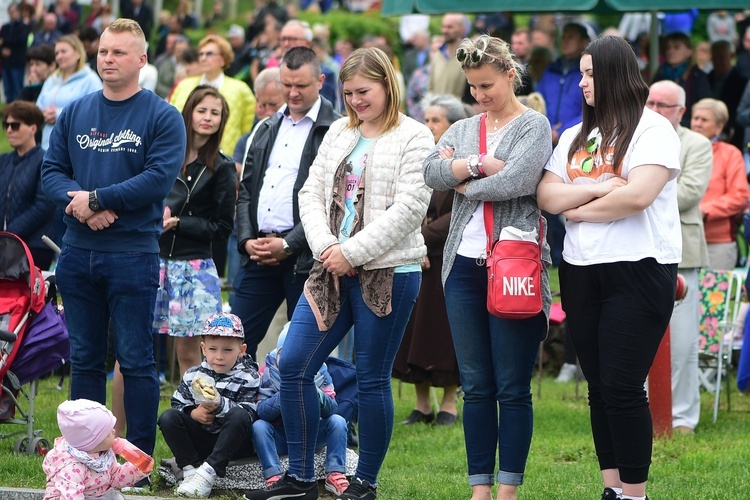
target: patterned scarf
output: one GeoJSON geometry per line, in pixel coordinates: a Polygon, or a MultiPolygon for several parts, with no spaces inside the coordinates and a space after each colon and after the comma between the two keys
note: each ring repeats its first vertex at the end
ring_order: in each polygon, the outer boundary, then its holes
{"type": "Polygon", "coordinates": [[[72,455],[77,460],[93,471],[101,473],[109,469],[115,459],[115,454],[111,449],[101,453],[98,457],[94,458],[87,452],[75,448],[66,442],[66,451],[72,455]]]}
{"type": "MultiPolygon", "coordinates": [[[[340,277],[326,271],[321,262],[316,260],[305,283],[304,292],[314,314],[320,331],[327,331],[332,327],[341,310],[340,277]]],[[[394,268],[366,270],[361,266],[355,269],[359,280],[364,302],[377,317],[387,316],[393,310],[391,305],[394,268]]],[[[345,162],[341,161],[334,177],[334,187],[330,213],[330,229],[333,235],[339,233],[345,212],[346,174],[345,162]]],[[[361,175],[360,188],[361,192],[355,205],[355,215],[351,234],[351,238],[363,227],[365,199],[367,192],[365,186],[366,166],[361,175]]]]}

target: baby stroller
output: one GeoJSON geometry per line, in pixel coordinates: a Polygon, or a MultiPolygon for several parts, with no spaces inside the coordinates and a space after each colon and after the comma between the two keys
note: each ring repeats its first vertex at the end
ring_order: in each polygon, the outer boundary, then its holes
{"type": "Polygon", "coordinates": [[[55,307],[56,300],[45,301],[45,291],[47,287],[40,270],[34,266],[33,259],[26,244],[16,235],[8,232],[0,232],[0,382],[2,390],[0,394],[0,424],[20,424],[26,426],[24,430],[0,434],[0,438],[22,436],[16,441],[14,450],[19,453],[38,454],[43,455],[50,450],[49,440],[40,437],[42,430],[34,430],[34,402],[38,387],[38,379],[60,366],[69,358],[70,348],[66,329],[62,318],[55,307]],[[29,403],[25,411],[21,405],[19,399],[24,399],[29,403]],[[22,387],[29,382],[28,390],[22,387]]]}

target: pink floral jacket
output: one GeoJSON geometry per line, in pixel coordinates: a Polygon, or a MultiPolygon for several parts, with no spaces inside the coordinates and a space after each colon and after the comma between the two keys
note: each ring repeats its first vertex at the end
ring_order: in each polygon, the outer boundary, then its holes
{"type": "Polygon", "coordinates": [[[47,478],[47,483],[44,500],[83,500],[85,496],[102,496],[113,487],[118,489],[130,486],[147,475],[142,473],[132,464],[128,462],[120,465],[115,459],[109,468],[102,472],[97,472],[89,468],[70,454],[67,450],[67,444],[64,438],[60,437],[55,440],[55,446],[46,456],[43,462],[43,469],[47,478]]]}

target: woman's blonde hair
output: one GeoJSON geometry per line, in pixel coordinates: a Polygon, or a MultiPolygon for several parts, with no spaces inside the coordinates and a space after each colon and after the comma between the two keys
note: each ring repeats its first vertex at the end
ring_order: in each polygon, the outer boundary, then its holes
{"type": "MultiPolygon", "coordinates": [[[[84,68],[87,64],[87,56],[83,45],[79,38],[75,35],[69,34],[61,37],[55,42],[55,46],[61,43],[66,43],[78,54],[79,60],[73,73],[76,73],[84,68]]],[[[55,72],[62,73],[62,71],[59,67],[55,72]]]]}
{"type": "MultiPolygon", "coordinates": [[[[378,48],[371,47],[358,49],[352,52],[341,67],[339,79],[342,84],[358,74],[369,80],[382,84],[386,93],[386,104],[384,112],[383,133],[392,130],[399,124],[399,111],[401,104],[401,96],[397,78],[393,66],[385,52],[378,48]]],[[[355,111],[345,99],[345,104],[349,120],[348,128],[356,128],[361,123],[355,111]]]]}
{"type": "Polygon", "coordinates": [[[525,96],[518,96],[519,101],[525,106],[546,116],[546,102],[544,98],[539,92],[533,92],[525,96]]]}
{"type": "Polygon", "coordinates": [[[723,126],[728,122],[729,114],[728,109],[725,103],[716,99],[710,98],[704,98],[695,103],[692,108],[693,114],[696,110],[705,109],[711,111],[717,124],[723,126]]]}
{"type": "Polygon", "coordinates": [[[486,65],[491,67],[500,73],[506,73],[512,69],[515,71],[513,86],[515,92],[523,85],[522,78],[526,71],[524,66],[514,58],[509,44],[502,39],[484,34],[471,39],[465,37],[459,45],[456,54],[463,71],[470,69],[476,69],[486,65]],[[464,54],[463,61],[459,55],[464,54]]]}
{"type": "Polygon", "coordinates": [[[198,50],[202,49],[206,44],[212,43],[216,44],[224,60],[224,64],[223,69],[227,69],[231,65],[234,60],[234,53],[230,43],[225,39],[218,35],[214,34],[211,34],[204,37],[198,44],[198,50]]]}

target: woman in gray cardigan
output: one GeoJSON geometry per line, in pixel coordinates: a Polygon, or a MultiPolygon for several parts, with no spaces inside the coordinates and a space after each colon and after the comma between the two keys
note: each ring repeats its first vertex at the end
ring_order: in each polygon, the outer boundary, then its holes
{"type": "MultiPolygon", "coordinates": [[[[539,342],[544,338],[551,299],[546,268],[542,277],[543,312],[529,319],[504,319],[491,315],[487,309],[486,233],[484,228],[483,201],[493,202],[493,241],[497,239],[502,227],[513,226],[525,231],[539,230],[540,212],[534,196],[545,165],[552,152],[550,125],[544,116],[523,106],[513,94],[521,83],[522,68],[514,61],[507,42],[483,34],[473,41],[466,38],[458,48],[457,57],[466,75],[472,94],[485,110],[483,114],[457,122],[442,136],[437,148],[426,160],[423,167],[426,183],[436,190],[454,189],[455,194],[450,228],[444,251],[443,278],[449,320],[457,355],[464,397],[464,423],[469,479],[473,500],[492,499],[492,486],[496,477],[499,484],[497,499],[515,500],[518,485],[522,484],[533,428],[531,376],[539,342]],[[486,126],[487,156],[479,155],[480,124],[483,119],[486,126]],[[499,469],[495,475],[495,458],[499,448],[499,469]]],[[[543,242],[543,262],[550,264],[549,247],[543,242]]]]}

